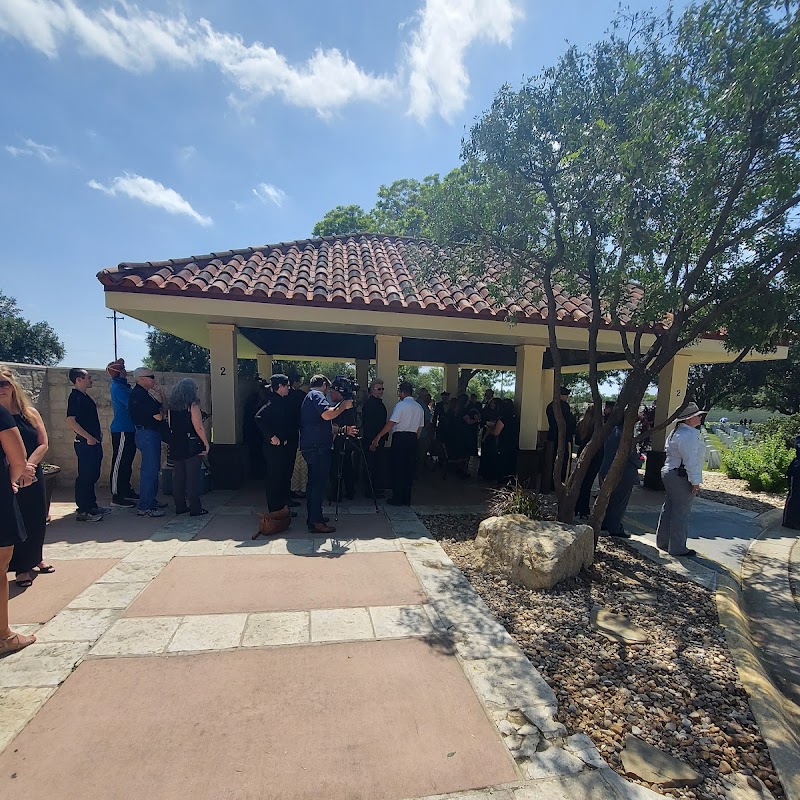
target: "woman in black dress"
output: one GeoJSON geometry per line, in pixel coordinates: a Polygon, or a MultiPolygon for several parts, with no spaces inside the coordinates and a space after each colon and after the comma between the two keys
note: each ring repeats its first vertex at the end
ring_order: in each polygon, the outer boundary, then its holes
{"type": "Polygon", "coordinates": [[[23,588],[30,587],[36,573],[53,573],[55,568],[44,562],[42,552],[46,529],[47,510],[45,485],[40,464],[48,449],[48,439],[46,430],[40,414],[34,407],[29,397],[10,370],[6,368],[0,368],[0,405],[12,415],[24,443],[27,461],[26,471],[31,479],[35,478],[31,485],[19,489],[16,499],[26,532],[26,541],[15,547],[9,568],[16,573],[16,584],[23,588]]]}
{"type": "Polygon", "coordinates": [[[517,473],[517,461],[519,446],[519,421],[513,401],[508,398],[499,400],[498,410],[500,415],[493,429],[493,434],[497,440],[497,462],[496,477],[499,486],[504,484],[517,473]]]}
{"type": "Polygon", "coordinates": [[[800,435],[795,438],[794,443],[796,454],[789,467],[787,476],[789,485],[787,498],[785,504],[782,524],[785,527],[796,530],[800,529],[800,435]]]}
{"type": "Polygon", "coordinates": [[[197,386],[192,379],[184,378],[177,383],[169,398],[168,425],[170,432],[170,442],[169,451],[173,466],[173,496],[176,514],[189,513],[192,517],[209,513],[200,505],[202,457],[208,453],[209,444],[203,425],[197,386]]]}
{"type": "MultiPolygon", "coordinates": [[[[25,449],[20,435],[13,418],[7,410],[0,406],[0,575],[5,579],[14,548],[25,540],[25,532],[15,498],[15,490],[30,485],[32,479],[26,470],[25,449]]],[[[0,657],[22,649],[35,641],[35,636],[16,633],[9,628],[8,597],[8,582],[0,587],[0,657]]]]}

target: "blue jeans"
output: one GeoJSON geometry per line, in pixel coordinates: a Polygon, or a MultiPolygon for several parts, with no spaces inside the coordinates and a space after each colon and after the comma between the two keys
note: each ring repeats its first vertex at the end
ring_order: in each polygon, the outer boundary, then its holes
{"type": "Polygon", "coordinates": [[[78,473],[75,483],[75,499],[78,513],[89,513],[97,507],[95,491],[95,485],[101,474],[101,467],[103,455],[102,444],[90,445],[84,441],[75,441],[74,446],[78,464],[78,473]]]}
{"type": "Polygon", "coordinates": [[[307,507],[307,522],[309,526],[323,523],[322,504],[331,466],[332,452],[331,447],[321,447],[310,449],[302,450],[302,455],[308,466],[308,479],[306,491],[307,507]]]}
{"type": "Polygon", "coordinates": [[[142,428],[137,428],[135,434],[136,447],[141,451],[140,484],[139,492],[140,496],[138,507],[141,511],[157,509],[157,500],[158,486],[161,457],[161,436],[158,431],[142,428]]]}

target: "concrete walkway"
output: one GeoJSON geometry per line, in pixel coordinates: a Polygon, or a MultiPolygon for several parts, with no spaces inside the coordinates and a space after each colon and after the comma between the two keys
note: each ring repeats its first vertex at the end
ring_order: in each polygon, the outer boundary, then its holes
{"type": "Polygon", "coordinates": [[[205,498],[209,516],[138,519],[132,511],[116,510],[99,524],[75,523],[71,504],[55,504],[45,554],[58,571],[38,577],[30,589],[12,592],[11,617],[17,629],[38,634],[37,644],[0,662],[0,795],[47,799],[168,798],[307,798],[337,800],[459,797],[465,800],[651,799],[659,795],[621,778],[608,768],[587,736],[570,735],[554,719],[556,696],[411,509],[351,505],[343,509],[335,538],[311,538],[298,523],[283,537],[253,541],[260,492],[247,490],[237,494],[216,492],[205,498]]]}
{"type": "Polygon", "coordinates": [[[717,591],[717,604],[730,648],[772,758],[789,800],[800,800],[800,604],[797,591],[800,574],[800,539],[797,532],[781,526],[782,511],[778,509],[760,514],[700,499],[696,500],[692,512],[688,545],[698,551],[697,558],[676,559],[658,551],[655,544],[655,530],[663,494],[636,489],[625,517],[626,527],[634,536],[630,544],[647,556],[693,580],[717,591]]]}

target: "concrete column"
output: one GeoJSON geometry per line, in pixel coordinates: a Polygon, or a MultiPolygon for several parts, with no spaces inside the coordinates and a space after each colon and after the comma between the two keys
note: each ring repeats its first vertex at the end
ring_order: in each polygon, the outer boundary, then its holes
{"type": "Polygon", "coordinates": [[[398,385],[399,361],[399,347],[402,336],[378,334],[375,338],[376,352],[376,376],[384,381],[386,387],[385,401],[390,412],[396,397],[396,390],[398,385]]]}
{"type": "Polygon", "coordinates": [[[357,384],[363,388],[367,388],[369,381],[369,359],[356,359],[356,370],[355,379],[357,384]]]}
{"type": "MultiPolygon", "coordinates": [[[[687,389],[690,358],[680,354],[675,356],[661,372],[659,376],[659,384],[656,403],[655,418],[656,427],[667,419],[685,402],[687,389]]],[[[667,433],[673,426],[668,428],[657,432],[652,437],[653,450],[664,451],[667,433]]]]}
{"type": "Polygon", "coordinates": [[[212,433],[214,444],[237,444],[239,440],[238,399],[237,342],[238,330],[234,324],[208,323],[211,370],[211,384],[213,411],[212,418],[212,433]]]}
{"type": "Polygon", "coordinates": [[[515,397],[517,401],[520,421],[520,436],[519,445],[521,450],[536,450],[539,427],[543,408],[548,404],[544,396],[542,366],[545,347],[537,345],[521,345],[516,348],[517,358],[517,376],[515,397]]]}
{"type": "Polygon", "coordinates": [[[257,352],[256,356],[258,373],[261,378],[268,380],[273,373],[273,357],[271,354],[267,354],[263,352],[257,352]]]}
{"type": "MultiPolygon", "coordinates": [[[[676,355],[660,373],[655,415],[656,426],[662,423],[685,402],[690,358],[684,355],[676,355]]],[[[644,483],[645,488],[659,491],[664,489],[660,471],[665,462],[665,443],[667,434],[673,426],[667,428],[652,434],[652,449],[648,451],[646,459],[644,483]]]]}
{"type": "Polygon", "coordinates": [[[460,364],[445,364],[444,373],[444,390],[449,392],[452,397],[458,396],[458,387],[460,368],[460,364]]]}
{"type": "Polygon", "coordinates": [[[552,401],[554,388],[554,369],[546,369],[542,371],[542,396],[543,400],[541,404],[541,410],[539,424],[539,431],[543,431],[549,429],[546,413],[546,407],[552,401]]]}

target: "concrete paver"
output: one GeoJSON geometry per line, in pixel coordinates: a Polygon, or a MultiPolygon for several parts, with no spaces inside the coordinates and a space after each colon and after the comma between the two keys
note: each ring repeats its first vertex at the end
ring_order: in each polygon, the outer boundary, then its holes
{"type": "Polygon", "coordinates": [[[366,608],[349,608],[345,609],[319,609],[311,611],[311,642],[326,642],[345,641],[361,639],[371,639],[375,636],[369,612],[366,608]]]}
{"type": "Polygon", "coordinates": [[[0,688],[29,687],[56,687],[67,678],[75,666],[88,650],[91,645],[87,642],[53,642],[41,643],[37,642],[23,650],[3,658],[0,671],[0,688]]]}
{"type": "Polygon", "coordinates": [[[175,634],[182,620],[181,617],[162,616],[142,619],[121,619],[114,623],[91,650],[89,655],[98,656],[143,656],[163,653],[175,634]]]}
{"type": "Polygon", "coordinates": [[[249,647],[278,646],[284,645],[303,644],[310,642],[310,614],[306,611],[295,611],[293,612],[276,612],[258,613],[249,615],[242,639],[242,646],[249,647]]]}
{"type": "Polygon", "coordinates": [[[216,650],[238,647],[241,641],[247,616],[243,614],[213,614],[184,617],[167,648],[168,652],[216,650]]]}
{"type": "Polygon", "coordinates": [[[141,591],[148,585],[144,582],[133,582],[131,583],[96,583],[86,589],[68,604],[67,608],[76,609],[87,609],[112,608],[125,609],[141,591]]]}
{"type": "Polygon", "coordinates": [[[433,633],[433,627],[424,609],[420,606],[387,606],[383,607],[371,607],[369,610],[375,634],[378,639],[429,635],[433,633]]]}
{"type": "Polygon", "coordinates": [[[55,690],[54,688],[38,687],[18,687],[20,688],[0,689],[0,708],[2,712],[0,716],[0,753],[5,748],[33,717],[55,690]]]}
{"type": "Polygon", "coordinates": [[[61,641],[82,641],[95,642],[120,615],[120,610],[106,608],[99,609],[65,609],[60,612],[36,633],[38,642],[61,641]]]}

